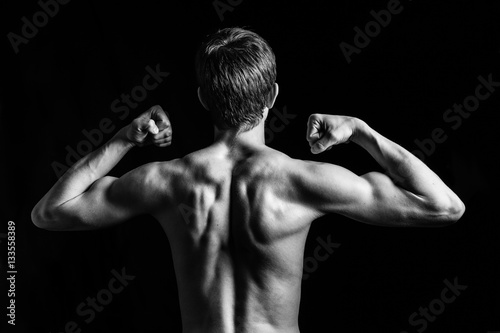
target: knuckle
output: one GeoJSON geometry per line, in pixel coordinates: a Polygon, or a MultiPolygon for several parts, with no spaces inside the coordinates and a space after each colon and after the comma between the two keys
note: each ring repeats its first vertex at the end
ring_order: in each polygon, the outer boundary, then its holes
{"type": "Polygon", "coordinates": [[[325,139],[330,140],[328,141],[334,140],[336,135],[331,131],[327,131],[324,135],[325,139]]]}
{"type": "Polygon", "coordinates": [[[310,116],[315,120],[319,120],[322,119],[322,115],[318,113],[315,113],[310,116]]]}
{"type": "Polygon", "coordinates": [[[308,119],[309,122],[312,122],[319,119],[319,114],[315,113],[313,114],[311,114],[308,119]]]}

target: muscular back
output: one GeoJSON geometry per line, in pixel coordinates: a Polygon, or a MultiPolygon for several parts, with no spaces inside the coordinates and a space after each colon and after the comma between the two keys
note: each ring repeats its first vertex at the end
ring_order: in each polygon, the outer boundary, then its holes
{"type": "Polygon", "coordinates": [[[32,210],[32,218],[35,225],[48,230],[91,230],[115,225],[141,214],[151,214],[160,222],[170,241],[177,278],[184,333],[200,332],[207,333],[257,332],[261,333],[298,332],[298,315],[304,245],[311,220],[325,214],[336,213],[364,223],[382,226],[412,226],[431,227],[448,225],[457,221],[465,211],[464,203],[423,163],[402,147],[382,136],[360,120],[352,117],[315,114],[309,118],[307,136],[314,152],[322,152],[334,145],[351,140],[368,151],[387,173],[372,172],[359,176],[344,168],[332,164],[295,160],[265,146],[263,124],[244,133],[230,131],[219,134],[219,140],[211,146],[181,159],[162,163],[151,163],[137,168],[118,178],[106,175],[134,143],[141,144],[151,133],[153,142],[161,147],[170,145],[171,133],[167,116],[159,107],[153,107],[120,131],[102,147],[83,158],[54,185],[32,210]]]}
{"type": "Polygon", "coordinates": [[[266,147],[242,147],[230,149],[225,146],[213,146],[176,161],[168,169],[170,182],[169,208],[157,215],[171,243],[178,285],[184,332],[298,332],[297,320],[299,307],[304,245],[313,215],[296,201],[292,181],[287,172],[290,160],[287,156],[266,147]]]}
{"type": "Polygon", "coordinates": [[[444,226],[456,222],[465,211],[464,203],[428,167],[405,149],[376,132],[360,119],[344,116],[314,114],[309,118],[307,136],[313,152],[322,152],[337,144],[352,141],[367,150],[387,173],[372,172],[359,176],[344,168],[332,164],[295,160],[265,146],[263,123],[245,133],[233,130],[218,133],[218,141],[206,149],[193,153],[182,159],[161,163],[151,163],[137,168],[118,178],[106,175],[133,145],[145,143],[148,137],[159,147],[171,145],[171,131],[168,118],[160,107],[155,106],[123,128],[102,147],[78,161],[45,195],[32,210],[31,218],[36,226],[50,230],[92,230],[116,225],[140,214],[151,214],[160,222],[170,241],[177,278],[184,333],[200,332],[207,333],[257,332],[261,333],[298,332],[298,315],[304,245],[311,220],[325,214],[336,213],[364,223],[383,226],[444,226]]]}

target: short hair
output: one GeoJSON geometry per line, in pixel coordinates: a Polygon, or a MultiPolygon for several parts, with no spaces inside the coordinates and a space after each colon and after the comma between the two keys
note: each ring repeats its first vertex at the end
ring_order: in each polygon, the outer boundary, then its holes
{"type": "Polygon", "coordinates": [[[199,49],[196,56],[196,74],[202,98],[210,112],[215,126],[221,130],[234,129],[249,130],[256,126],[263,117],[263,112],[276,79],[276,65],[275,56],[270,46],[264,39],[254,32],[240,28],[225,28],[209,36],[199,49]]]}

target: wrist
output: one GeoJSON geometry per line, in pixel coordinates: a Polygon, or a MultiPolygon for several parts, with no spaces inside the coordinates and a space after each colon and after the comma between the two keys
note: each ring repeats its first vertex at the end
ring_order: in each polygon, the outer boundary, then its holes
{"type": "Polygon", "coordinates": [[[367,141],[368,137],[369,139],[371,129],[366,122],[358,118],[353,118],[354,124],[353,129],[353,133],[350,139],[350,141],[354,142],[359,145],[363,146],[367,141]]]}
{"type": "Polygon", "coordinates": [[[130,149],[136,146],[136,143],[135,143],[129,139],[127,135],[128,127],[129,126],[126,126],[121,129],[114,135],[113,140],[115,141],[127,149],[130,149]]]}

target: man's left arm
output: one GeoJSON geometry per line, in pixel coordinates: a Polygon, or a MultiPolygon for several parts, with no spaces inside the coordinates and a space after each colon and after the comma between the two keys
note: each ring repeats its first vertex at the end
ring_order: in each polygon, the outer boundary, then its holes
{"type": "Polygon", "coordinates": [[[100,148],[81,159],[63,175],[33,209],[31,215],[33,223],[39,227],[50,230],[85,230],[105,227],[117,224],[139,214],[150,213],[153,208],[155,200],[160,194],[156,182],[158,169],[152,164],[143,166],[131,171],[120,178],[105,176],[133,146],[141,146],[152,143],[162,148],[171,144],[172,131],[168,117],[160,106],[154,106],[137,118],[130,124],[119,131],[116,135],[100,148]]]}

